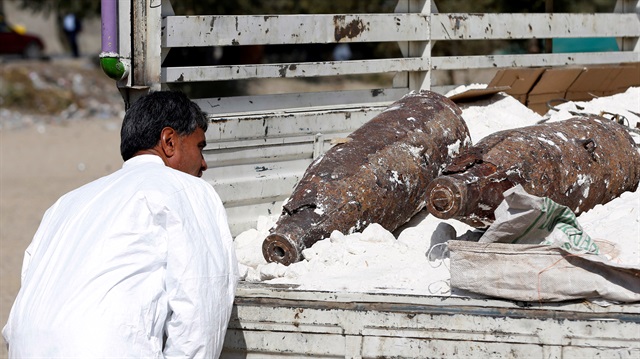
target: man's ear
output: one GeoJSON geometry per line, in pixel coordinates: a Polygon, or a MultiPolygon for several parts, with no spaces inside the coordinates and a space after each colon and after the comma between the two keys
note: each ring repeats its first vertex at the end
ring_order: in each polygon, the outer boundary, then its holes
{"type": "Polygon", "coordinates": [[[171,127],[166,127],[162,129],[160,137],[160,148],[163,152],[167,158],[173,157],[176,151],[178,133],[171,127]]]}

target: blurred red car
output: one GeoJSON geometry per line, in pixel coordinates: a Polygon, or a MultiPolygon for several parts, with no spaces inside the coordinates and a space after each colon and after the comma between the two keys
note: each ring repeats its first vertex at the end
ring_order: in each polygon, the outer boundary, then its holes
{"type": "Polygon", "coordinates": [[[22,55],[24,58],[35,59],[43,58],[45,46],[42,40],[38,36],[22,31],[18,28],[10,26],[4,19],[4,15],[0,14],[0,55],[22,55]]]}

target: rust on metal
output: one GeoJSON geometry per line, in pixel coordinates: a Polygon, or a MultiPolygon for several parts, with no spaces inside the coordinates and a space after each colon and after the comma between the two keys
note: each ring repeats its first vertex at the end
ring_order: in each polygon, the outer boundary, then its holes
{"type": "Polygon", "coordinates": [[[337,15],[333,17],[334,23],[334,33],[335,41],[338,42],[345,38],[351,39],[356,37],[360,35],[363,31],[368,30],[368,28],[361,19],[355,19],[349,22],[350,23],[345,23],[346,17],[343,15],[337,15]]]}
{"type": "Polygon", "coordinates": [[[571,209],[577,215],[590,209],[597,205],[606,203],[627,191],[635,191],[640,180],[640,155],[627,129],[614,121],[598,116],[576,117],[563,121],[498,132],[488,136],[455,158],[449,166],[429,186],[427,208],[430,213],[441,219],[454,218],[477,228],[487,227],[495,220],[494,211],[503,199],[503,191],[520,184],[529,194],[548,198],[571,209]]]}
{"type": "Polygon", "coordinates": [[[377,223],[391,231],[403,224],[426,205],[426,190],[429,183],[438,176],[450,158],[470,145],[470,136],[466,125],[461,117],[461,110],[449,99],[433,92],[424,91],[409,93],[349,135],[347,140],[342,140],[309,166],[288,200],[283,206],[283,212],[263,243],[263,256],[270,262],[279,262],[287,265],[302,259],[302,250],[310,247],[317,241],[327,237],[335,230],[345,233],[352,233],[364,230],[370,223],[377,223]]]}

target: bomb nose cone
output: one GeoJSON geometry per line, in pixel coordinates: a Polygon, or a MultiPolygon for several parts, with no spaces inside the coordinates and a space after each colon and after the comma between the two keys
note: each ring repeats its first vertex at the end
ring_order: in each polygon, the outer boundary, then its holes
{"type": "Polygon", "coordinates": [[[430,197],[431,203],[434,209],[440,212],[445,212],[449,210],[454,204],[454,195],[451,189],[440,186],[437,186],[431,193],[430,197]]]}
{"type": "Polygon", "coordinates": [[[287,266],[293,263],[300,261],[302,258],[301,250],[293,243],[296,243],[283,234],[273,233],[266,237],[263,243],[262,250],[264,258],[269,262],[277,262],[287,266]]]}
{"type": "Polygon", "coordinates": [[[427,210],[433,215],[441,219],[447,219],[452,218],[458,214],[462,208],[462,202],[465,197],[466,188],[460,183],[451,178],[445,177],[440,177],[433,180],[428,187],[426,192],[428,197],[427,206],[427,210]]]}

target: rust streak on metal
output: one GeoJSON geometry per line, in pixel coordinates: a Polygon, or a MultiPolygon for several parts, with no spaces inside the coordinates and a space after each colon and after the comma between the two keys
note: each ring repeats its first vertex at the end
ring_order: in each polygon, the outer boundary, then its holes
{"type": "Polygon", "coordinates": [[[358,37],[362,32],[368,30],[368,28],[361,19],[355,19],[348,23],[346,23],[346,17],[343,15],[335,15],[334,18],[334,33],[335,41],[338,42],[345,38],[350,39],[358,37]]]}

